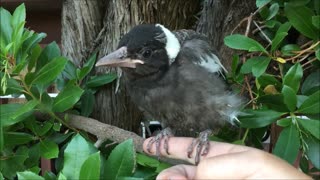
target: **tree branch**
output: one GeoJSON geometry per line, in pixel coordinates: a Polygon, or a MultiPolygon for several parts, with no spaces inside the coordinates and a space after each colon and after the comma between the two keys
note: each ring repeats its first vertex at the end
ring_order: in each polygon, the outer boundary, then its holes
{"type": "MultiPolygon", "coordinates": [[[[98,121],[95,119],[85,117],[77,115],[64,113],[60,113],[56,115],[58,116],[62,119],[66,119],[65,121],[72,127],[85,131],[96,136],[98,140],[97,141],[96,146],[98,146],[108,139],[117,143],[120,143],[128,139],[133,139],[136,151],[141,152],[143,152],[143,143],[144,139],[138,135],[132,132],[107,124],[102,123],[98,121]]],[[[39,113],[35,113],[36,117],[40,119],[48,119],[48,114],[39,113]]]]}

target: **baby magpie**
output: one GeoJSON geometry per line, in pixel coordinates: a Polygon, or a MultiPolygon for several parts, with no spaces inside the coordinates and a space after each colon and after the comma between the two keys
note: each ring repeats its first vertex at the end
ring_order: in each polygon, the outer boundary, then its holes
{"type": "MultiPolygon", "coordinates": [[[[204,155],[208,152],[208,141],[207,137],[211,132],[209,129],[216,131],[227,122],[233,123],[239,111],[242,101],[240,97],[229,91],[224,79],[222,78],[226,70],[221,63],[214,50],[210,47],[206,37],[191,30],[181,30],[172,32],[160,24],[143,24],[135,27],[131,30],[121,39],[117,50],[102,58],[95,64],[98,66],[121,67],[124,73],[124,79],[129,94],[134,103],[145,113],[147,117],[158,120],[166,127],[170,127],[174,129],[177,135],[188,136],[193,136],[201,131],[199,139],[195,139],[188,149],[188,156],[190,157],[196,144],[198,143],[195,162],[199,163],[199,154],[204,155]]],[[[161,138],[165,139],[165,147],[168,153],[167,141],[172,132],[166,129],[149,143],[156,143],[158,156],[161,138]]]]}

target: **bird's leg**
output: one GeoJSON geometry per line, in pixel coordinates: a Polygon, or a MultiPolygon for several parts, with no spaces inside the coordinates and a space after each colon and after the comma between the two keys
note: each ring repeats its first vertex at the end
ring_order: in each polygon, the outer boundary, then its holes
{"type": "Polygon", "coordinates": [[[157,144],[156,145],[156,155],[159,159],[160,157],[160,148],[161,144],[160,143],[163,138],[164,140],[164,148],[167,154],[169,154],[168,147],[168,143],[169,137],[173,136],[172,130],[170,128],[166,128],[161,131],[155,136],[151,138],[151,139],[147,145],[147,150],[150,154],[151,152],[151,148],[153,143],[157,144]]]}
{"type": "Polygon", "coordinates": [[[188,155],[188,159],[189,158],[193,157],[191,156],[193,152],[193,151],[196,147],[195,162],[196,166],[199,163],[200,159],[200,155],[203,156],[207,154],[209,150],[210,146],[210,145],[209,141],[208,136],[212,134],[212,131],[209,129],[200,133],[198,138],[195,138],[190,145],[187,150],[188,155]]]}

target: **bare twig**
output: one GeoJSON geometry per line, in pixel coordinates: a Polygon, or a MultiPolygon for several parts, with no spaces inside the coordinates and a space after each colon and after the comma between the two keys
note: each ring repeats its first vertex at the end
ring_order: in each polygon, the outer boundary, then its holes
{"type": "Polygon", "coordinates": [[[254,21],[253,22],[254,24],[259,30],[269,43],[270,45],[272,42],[269,37],[265,34],[259,25],[254,21]]]}
{"type": "MultiPolygon", "coordinates": [[[[102,123],[94,119],[81,116],[72,114],[65,114],[61,113],[56,115],[62,119],[67,116],[67,121],[66,123],[70,126],[74,128],[79,129],[94,135],[96,136],[98,140],[95,144],[95,146],[99,146],[105,141],[108,139],[115,142],[120,143],[128,139],[133,139],[136,151],[141,152],[143,152],[143,147],[142,149],[144,139],[138,135],[132,132],[124,130],[120,128],[107,124],[102,123]]],[[[35,113],[36,117],[40,119],[47,119],[49,115],[40,113],[35,113]]]]}

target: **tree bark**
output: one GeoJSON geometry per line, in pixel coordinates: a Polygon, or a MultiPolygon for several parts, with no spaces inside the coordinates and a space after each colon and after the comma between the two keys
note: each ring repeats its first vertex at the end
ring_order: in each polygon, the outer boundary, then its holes
{"type": "Polygon", "coordinates": [[[102,27],[103,10],[104,6],[101,0],[66,0],[63,1],[62,14],[62,38],[61,42],[62,48],[62,54],[70,59],[76,66],[81,67],[91,54],[94,49],[91,47],[96,47],[97,45],[95,40],[102,27]]]}
{"type": "Polygon", "coordinates": [[[232,55],[235,54],[235,51],[225,46],[223,40],[225,36],[232,34],[232,31],[235,29],[234,33],[239,33],[244,34],[246,30],[246,23],[244,23],[238,28],[236,28],[240,21],[248,16],[256,10],[255,1],[257,0],[205,0],[203,6],[200,19],[197,26],[197,31],[207,35],[213,47],[215,47],[219,53],[222,60],[222,64],[224,64],[226,68],[230,70],[231,66],[232,59],[232,55]]]}

